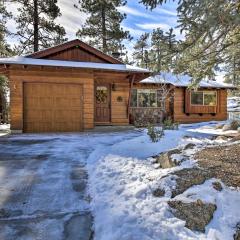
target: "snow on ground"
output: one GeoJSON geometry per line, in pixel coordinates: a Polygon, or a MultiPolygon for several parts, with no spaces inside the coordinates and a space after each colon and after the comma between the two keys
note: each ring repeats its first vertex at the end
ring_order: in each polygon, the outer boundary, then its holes
{"type": "Polygon", "coordinates": [[[240,111],[240,97],[228,97],[227,101],[227,105],[228,111],[240,111]]]}
{"type": "MultiPolygon", "coordinates": [[[[89,176],[89,189],[92,199],[91,206],[94,218],[95,236],[95,240],[157,240],[161,239],[182,240],[195,239],[228,240],[232,239],[234,228],[237,222],[240,218],[240,214],[237,203],[240,201],[240,192],[224,187],[224,191],[217,193],[210,189],[210,183],[206,182],[202,185],[188,190],[196,194],[189,198],[185,193],[181,196],[190,202],[195,197],[203,198],[203,201],[208,201],[215,202],[218,208],[214,215],[214,218],[207,227],[205,234],[192,231],[184,227],[184,221],[176,218],[170,213],[167,202],[170,198],[170,189],[175,183],[174,178],[166,177],[163,182],[160,179],[169,173],[184,168],[188,168],[193,166],[197,163],[191,158],[195,150],[186,150],[183,155],[189,156],[190,160],[183,162],[180,166],[169,169],[156,169],[154,165],[149,157],[158,153],[177,147],[182,147],[187,144],[193,142],[200,148],[210,143],[219,144],[220,142],[209,139],[213,132],[209,131],[203,132],[198,130],[205,125],[211,126],[217,123],[215,122],[189,125],[182,125],[178,131],[167,131],[163,139],[157,143],[151,143],[145,131],[143,131],[141,135],[129,140],[120,141],[106,148],[99,147],[89,156],[87,165],[89,176]],[[165,197],[159,198],[153,196],[152,191],[159,186],[164,186],[166,193],[165,197]],[[211,196],[208,200],[207,196],[211,196]]],[[[176,156],[178,159],[184,156],[176,156]]]]}

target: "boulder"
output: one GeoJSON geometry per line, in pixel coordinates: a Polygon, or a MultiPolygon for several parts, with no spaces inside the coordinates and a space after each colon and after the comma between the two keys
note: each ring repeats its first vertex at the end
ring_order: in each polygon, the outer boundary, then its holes
{"type": "Polygon", "coordinates": [[[157,189],[156,189],[152,192],[153,196],[157,197],[161,197],[165,195],[165,190],[160,188],[159,188],[157,189]]]}
{"type": "Polygon", "coordinates": [[[168,203],[171,208],[172,208],[172,212],[174,216],[185,221],[187,221],[186,222],[185,226],[190,229],[194,231],[198,231],[205,232],[205,227],[211,220],[216,209],[217,209],[216,205],[209,203],[204,203],[200,200],[195,201],[197,202],[186,203],[179,201],[169,201],[168,203]]]}
{"type": "Polygon", "coordinates": [[[235,136],[231,139],[231,143],[232,142],[240,141],[240,134],[239,134],[235,136]]]}
{"type": "Polygon", "coordinates": [[[231,130],[231,125],[227,124],[225,124],[222,129],[222,131],[227,131],[231,130]]]}
{"type": "Polygon", "coordinates": [[[213,182],[212,185],[214,189],[218,191],[222,191],[223,188],[220,182],[213,182]]]}
{"type": "Polygon", "coordinates": [[[220,141],[228,141],[228,137],[221,135],[219,137],[218,135],[215,139],[215,140],[220,141]]]}
{"type": "Polygon", "coordinates": [[[215,129],[222,129],[224,125],[225,124],[217,124],[215,127],[215,129]]]}
{"type": "Polygon", "coordinates": [[[185,144],[184,150],[191,149],[193,149],[196,145],[197,144],[189,143],[186,145],[185,144]]]}
{"type": "Polygon", "coordinates": [[[204,183],[205,181],[206,180],[212,178],[212,174],[207,170],[201,169],[202,168],[198,168],[194,167],[196,168],[190,168],[179,170],[173,174],[177,176],[176,181],[176,185],[175,189],[172,190],[172,198],[180,194],[181,194],[189,188],[195,185],[200,185],[204,183]]]}

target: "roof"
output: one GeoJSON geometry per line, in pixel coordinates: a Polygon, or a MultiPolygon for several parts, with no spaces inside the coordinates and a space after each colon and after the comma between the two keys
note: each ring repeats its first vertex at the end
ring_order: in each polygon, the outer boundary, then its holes
{"type": "Polygon", "coordinates": [[[150,73],[150,71],[146,69],[141,68],[129,65],[121,64],[98,63],[90,62],[69,61],[56,60],[38,59],[28,57],[16,56],[17,57],[4,58],[0,58],[0,64],[6,64],[25,65],[29,65],[46,66],[67,67],[75,68],[92,69],[96,69],[109,70],[126,72],[145,73],[150,73]]]}
{"type": "MultiPolygon", "coordinates": [[[[146,83],[146,84],[150,83],[159,84],[170,84],[177,87],[187,87],[192,84],[192,79],[191,77],[187,75],[179,74],[177,75],[170,72],[162,72],[161,74],[149,77],[141,81],[141,83],[146,83]]],[[[234,89],[235,87],[233,85],[224,83],[218,81],[208,80],[203,80],[199,83],[198,87],[203,88],[219,88],[234,89]]]]}
{"type": "Polygon", "coordinates": [[[31,54],[26,56],[26,57],[33,58],[45,58],[51,55],[68,49],[74,47],[79,47],[92,54],[97,56],[102,59],[110,63],[117,64],[123,64],[121,61],[111,56],[106,54],[99,50],[85,43],[78,39],[77,39],[70,41],[60,44],[56,46],[45,49],[31,54]]]}

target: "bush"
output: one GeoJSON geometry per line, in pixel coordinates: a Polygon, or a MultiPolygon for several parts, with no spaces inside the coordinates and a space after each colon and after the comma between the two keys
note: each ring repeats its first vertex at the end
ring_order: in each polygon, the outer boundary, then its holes
{"type": "Polygon", "coordinates": [[[240,122],[236,120],[234,120],[230,123],[231,129],[232,130],[237,130],[238,128],[239,126],[240,128],[240,122]]]}
{"type": "Polygon", "coordinates": [[[173,130],[178,130],[178,123],[174,123],[171,118],[169,118],[165,120],[164,121],[163,123],[164,129],[173,130]]]}
{"type": "Polygon", "coordinates": [[[149,124],[147,130],[148,130],[147,133],[150,138],[152,142],[158,142],[164,135],[164,131],[162,127],[155,127],[151,124],[149,124]]]}

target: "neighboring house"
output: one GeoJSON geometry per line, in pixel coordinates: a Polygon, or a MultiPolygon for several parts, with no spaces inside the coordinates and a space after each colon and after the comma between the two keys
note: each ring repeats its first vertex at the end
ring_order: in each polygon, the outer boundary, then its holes
{"type": "Polygon", "coordinates": [[[188,81],[155,82],[157,77],[148,77],[152,74],[148,70],[127,65],[116,59],[78,40],[74,40],[63,44],[22,57],[17,57],[0,59],[0,74],[6,75],[10,81],[10,107],[11,129],[16,132],[76,132],[94,128],[97,125],[127,125],[140,119],[150,120],[155,122],[159,122],[170,116],[175,122],[196,122],[212,120],[225,120],[227,116],[227,90],[228,86],[214,82],[208,83],[201,83],[198,92],[187,91],[188,81]],[[167,90],[161,86],[167,86],[169,90],[167,98],[163,100],[163,90],[167,90]]]}
{"type": "Polygon", "coordinates": [[[146,78],[139,83],[135,83],[132,90],[130,118],[131,122],[160,122],[167,118],[171,118],[175,122],[182,123],[203,122],[201,121],[223,120],[227,120],[227,90],[235,88],[230,85],[213,81],[201,81],[198,86],[198,88],[194,90],[190,90],[191,82],[191,78],[186,75],[175,75],[171,73],[161,73],[161,75],[157,75],[153,77],[146,78]],[[164,94],[164,99],[161,98],[164,94]]]}
{"type": "Polygon", "coordinates": [[[74,40],[42,51],[37,52],[25,57],[17,57],[0,59],[0,71],[3,70],[10,80],[10,102],[11,130],[22,132],[68,132],[81,131],[94,128],[97,125],[129,125],[129,94],[132,83],[144,79],[151,74],[148,70],[123,64],[122,62],[86,44],[79,40],[74,40]]]}

